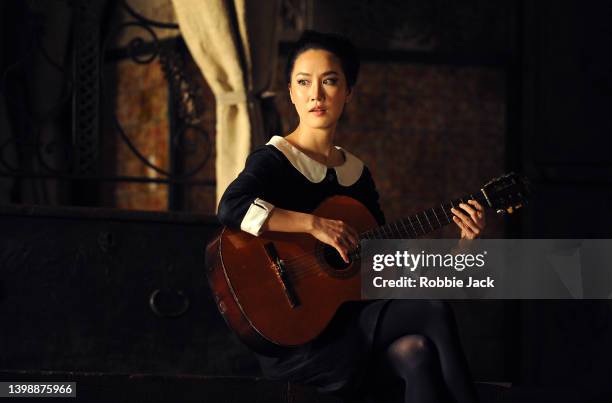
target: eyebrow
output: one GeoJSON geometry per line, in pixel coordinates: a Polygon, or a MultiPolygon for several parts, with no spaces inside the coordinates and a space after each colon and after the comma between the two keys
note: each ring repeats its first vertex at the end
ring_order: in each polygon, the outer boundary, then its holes
{"type": "MultiPolygon", "coordinates": [[[[328,75],[334,74],[338,75],[339,73],[335,71],[327,71],[322,74],[323,76],[328,75]]],[[[296,76],[301,75],[307,76],[311,76],[311,74],[303,72],[300,72],[296,74],[296,76]]]]}

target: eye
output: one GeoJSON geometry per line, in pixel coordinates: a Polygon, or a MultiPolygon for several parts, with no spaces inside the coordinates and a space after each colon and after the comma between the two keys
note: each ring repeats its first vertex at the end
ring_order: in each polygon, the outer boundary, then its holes
{"type": "Polygon", "coordinates": [[[328,78],[324,80],[323,83],[329,85],[336,85],[338,81],[338,79],[336,78],[328,78]]]}
{"type": "Polygon", "coordinates": [[[298,79],[297,81],[298,85],[303,86],[304,86],[308,84],[308,80],[304,79],[298,79]]]}

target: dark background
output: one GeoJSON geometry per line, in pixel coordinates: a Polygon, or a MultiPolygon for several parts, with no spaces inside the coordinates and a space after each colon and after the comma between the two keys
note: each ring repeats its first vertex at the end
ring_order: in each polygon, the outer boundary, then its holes
{"type": "MultiPolygon", "coordinates": [[[[134,15],[120,1],[10,1],[0,2],[0,229],[0,309],[5,325],[0,335],[0,368],[6,379],[42,371],[102,374],[152,374],[209,376],[258,374],[256,363],[223,324],[210,295],[204,275],[203,247],[219,228],[214,216],[214,98],[182,43],[169,1],[127,3],[142,16],[134,15]],[[142,15],[167,25],[143,21],[142,15]],[[157,40],[142,25],[155,29],[157,40]]],[[[278,72],[268,125],[270,135],[289,131],[297,121],[285,94],[282,71],[288,44],[304,27],[345,33],[358,45],[364,61],[355,101],[349,105],[339,127],[338,142],[370,165],[388,218],[398,218],[477,189],[492,177],[511,170],[528,176],[535,190],[527,208],[507,217],[490,217],[486,238],[611,238],[612,160],[610,153],[612,74],[610,7],[607,2],[549,1],[282,1],[278,72]]],[[[541,396],[568,389],[583,393],[582,401],[605,401],[612,351],[612,306],[608,300],[579,301],[462,301],[453,303],[466,353],[476,381],[512,383],[514,390],[543,391],[541,396]]],[[[456,237],[456,229],[448,228],[431,236],[456,237]]],[[[600,270],[609,270],[611,263],[602,261],[600,270]]]]}

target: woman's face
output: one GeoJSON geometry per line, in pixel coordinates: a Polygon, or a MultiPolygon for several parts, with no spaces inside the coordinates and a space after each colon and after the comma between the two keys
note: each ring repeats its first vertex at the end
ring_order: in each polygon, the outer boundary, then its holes
{"type": "Polygon", "coordinates": [[[300,118],[300,124],[313,128],[330,128],[335,126],[343,110],[345,103],[351,98],[351,92],[348,88],[340,61],[335,55],[326,50],[310,49],[300,54],[295,61],[289,85],[290,96],[300,118]]]}

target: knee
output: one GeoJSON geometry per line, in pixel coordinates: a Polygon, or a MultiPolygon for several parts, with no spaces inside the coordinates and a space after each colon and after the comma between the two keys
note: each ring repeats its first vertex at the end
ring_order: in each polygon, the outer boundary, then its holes
{"type": "Polygon", "coordinates": [[[394,341],[389,347],[387,351],[389,359],[394,367],[398,372],[400,376],[405,377],[422,368],[432,365],[436,356],[435,348],[432,343],[427,337],[420,335],[404,336],[394,341]]]}

